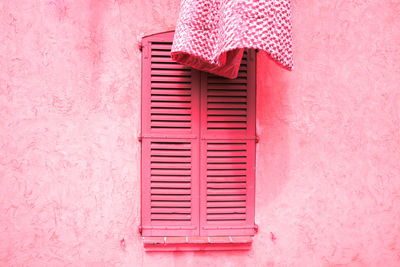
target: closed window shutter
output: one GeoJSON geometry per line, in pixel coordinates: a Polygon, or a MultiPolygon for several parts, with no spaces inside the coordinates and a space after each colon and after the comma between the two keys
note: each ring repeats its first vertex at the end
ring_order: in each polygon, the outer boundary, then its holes
{"type": "Polygon", "coordinates": [[[173,62],[170,57],[173,34],[170,32],[147,37],[143,39],[142,93],[142,236],[177,236],[186,235],[190,236],[199,234],[199,204],[198,200],[199,184],[199,124],[199,101],[199,72],[173,62]]]}
{"type": "Polygon", "coordinates": [[[200,234],[205,236],[222,235],[254,235],[255,150],[255,69],[254,51],[246,51],[242,60],[238,78],[233,80],[215,76],[207,73],[201,73],[201,142],[200,189],[201,193],[200,200],[200,234]]]}
{"type": "Polygon", "coordinates": [[[232,80],[214,76],[204,72],[200,72],[171,61],[170,54],[174,32],[168,32],[145,37],[142,42],[142,167],[142,236],[199,236],[254,235],[254,195],[255,149],[255,51],[245,51],[237,79],[232,80]]]}

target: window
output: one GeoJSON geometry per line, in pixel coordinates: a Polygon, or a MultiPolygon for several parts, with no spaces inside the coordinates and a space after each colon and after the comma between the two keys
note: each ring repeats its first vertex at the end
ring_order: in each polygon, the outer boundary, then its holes
{"type": "Polygon", "coordinates": [[[254,234],[255,180],[255,51],[245,51],[240,69],[238,78],[233,80],[218,77],[183,66],[172,61],[170,55],[173,37],[173,31],[145,37],[142,42],[142,202],[142,236],[241,236],[254,234]]]}

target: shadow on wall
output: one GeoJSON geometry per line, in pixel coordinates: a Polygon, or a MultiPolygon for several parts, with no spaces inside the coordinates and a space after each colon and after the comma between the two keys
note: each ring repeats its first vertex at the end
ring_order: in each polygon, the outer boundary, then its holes
{"type": "Polygon", "coordinates": [[[287,92],[289,85],[288,79],[290,72],[277,65],[265,52],[261,51],[257,53],[257,107],[256,112],[257,126],[257,134],[259,137],[259,142],[256,147],[256,224],[258,216],[264,216],[259,212],[267,207],[278,195],[286,182],[288,178],[288,162],[289,158],[288,135],[288,123],[287,119],[288,107],[288,101],[287,92]]]}

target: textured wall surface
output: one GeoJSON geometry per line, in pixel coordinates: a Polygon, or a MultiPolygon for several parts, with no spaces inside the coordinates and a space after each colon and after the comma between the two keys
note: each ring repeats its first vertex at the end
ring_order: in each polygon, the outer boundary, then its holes
{"type": "Polygon", "coordinates": [[[179,0],[39,0],[0,1],[0,266],[186,266],[400,266],[400,256],[400,0],[319,0],[293,1],[293,17],[295,69],[291,72],[281,69],[264,54],[258,54],[258,77],[257,126],[261,140],[257,147],[257,175],[256,220],[260,227],[250,251],[238,252],[187,252],[145,253],[137,230],[140,220],[140,145],[137,141],[140,125],[140,54],[136,42],[143,35],[173,29],[178,15],[179,0]]]}

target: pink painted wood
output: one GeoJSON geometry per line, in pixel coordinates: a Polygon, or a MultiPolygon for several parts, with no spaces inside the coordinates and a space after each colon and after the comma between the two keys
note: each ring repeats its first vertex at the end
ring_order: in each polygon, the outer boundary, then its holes
{"type": "Polygon", "coordinates": [[[204,236],[245,235],[254,235],[255,187],[255,56],[254,51],[246,51],[242,60],[238,78],[231,80],[205,73],[201,74],[201,107],[200,176],[200,235],[204,236]]]}
{"type": "Polygon", "coordinates": [[[170,51],[172,43],[173,31],[143,38],[142,82],[142,200],[142,236],[199,236],[199,143],[199,101],[199,72],[174,63],[170,59],[170,51]]]}
{"type": "Polygon", "coordinates": [[[142,236],[221,236],[254,235],[254,176],[255,154],[255,66],[254,52],[245,52],[237,79],[231,80],[214,76],[184,67],[171,61],[170,54],[173,32],[168,32],[143,38],[142,100],[142,236]]]}

